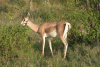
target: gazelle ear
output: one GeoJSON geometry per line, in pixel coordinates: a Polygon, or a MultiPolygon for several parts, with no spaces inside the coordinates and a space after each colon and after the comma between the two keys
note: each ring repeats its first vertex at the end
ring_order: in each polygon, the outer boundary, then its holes
{"type": "Polygon", "coordinates": [[[28,12],[27,17],[29,20],[30,14],[30,13],[28,12]]]}

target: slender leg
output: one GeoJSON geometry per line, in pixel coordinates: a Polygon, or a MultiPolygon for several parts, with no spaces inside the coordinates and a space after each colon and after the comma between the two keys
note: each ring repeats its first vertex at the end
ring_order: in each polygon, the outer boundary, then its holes
{"type": "Polygon", "coordinates": [[[66,46],[64,48],[64,52],[65,56],[64,54],[64,60],[66,58],[66,54],[68,46],[68,44],[66,40],[66,46]]]}
{"type": "Polygon", "coordinates": [[[65,37],[61,36],[60,37],[65,46],[64,49],[64,60],[66,57],[66,55],[68,44],[64,38],[65,37]]]}
{"type": "Polygon", "coordinates": [[[42,45],[42,55],[44,55],[44,51],[45,45],[45,36],[42,36],[42,42],[43,40],[42,45]]]}
{"type": "Polygon", "coordinates": [[[48,38],[49,46],[53,57],[52,45],[51,42],[51,38],[48,38]]]}
{"type": "MultiPolygon", "coordinates": [[[[67,40],[67,32],[63,37],[66,42],[67,47],[66,45],[64,48],[64,55],[67,51],[68,45],[67,40]]],[[[66,57],[66,56],[65,55],[65,57],[66,57]]],[[[64,59],[65,59],[65,58],[64,57],[64,59]]]]}

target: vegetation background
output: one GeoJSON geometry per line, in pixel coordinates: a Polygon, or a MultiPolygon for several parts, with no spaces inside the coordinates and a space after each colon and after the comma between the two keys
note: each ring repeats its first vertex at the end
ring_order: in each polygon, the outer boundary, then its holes
{"type": "Polygon", "coordinates": [[[63,55],[63,51],[64,47],[63,43],[60,40],[60,38],[52,38],[52,40],[54,56],[52,58],[48,44],[48,42],[46,42],[45,53],[45,57],[41,56],[42,47],[42,43],[41,38],[38,34],[33,31],[26,26],[24,28],[20,23],[21,21],[23,16],[26,16],[29,10],[29,0],[0,0],[0,67],[100,67],[100,0],[32,0],[33,5],[32,7],[30,19],[33,23],[38,24],[44,23],[45,22],[49,22],[56,21],[65,20],[71,23],[72,27],[72,28],[68,37],[68,45],[69,43],[66,59],[64,60],[62,59],[63,55]]]}

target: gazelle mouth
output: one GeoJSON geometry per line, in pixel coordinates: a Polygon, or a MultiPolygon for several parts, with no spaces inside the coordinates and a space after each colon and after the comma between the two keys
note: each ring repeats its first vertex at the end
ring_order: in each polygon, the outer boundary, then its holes
{"type": "Polygon", "coordinates": [[[24,26],[28,23],[20,23],[24,26]]]}
{"type": "Polygon", "coordinates": [[[25,26],[25,23],[20,23],[24,26],[25,26]]]}
{"type": "Polygon", "coordinates": [[[22,25],[25,26],[24,22],[22,25]]]}

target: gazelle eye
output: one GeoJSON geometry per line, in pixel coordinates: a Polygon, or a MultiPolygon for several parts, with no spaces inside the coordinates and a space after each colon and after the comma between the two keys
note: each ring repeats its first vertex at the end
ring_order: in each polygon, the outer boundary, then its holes
{"type": "Polygon", "coordinates": [[[25,21],[25,19],[22,20],[25,21]]]}

